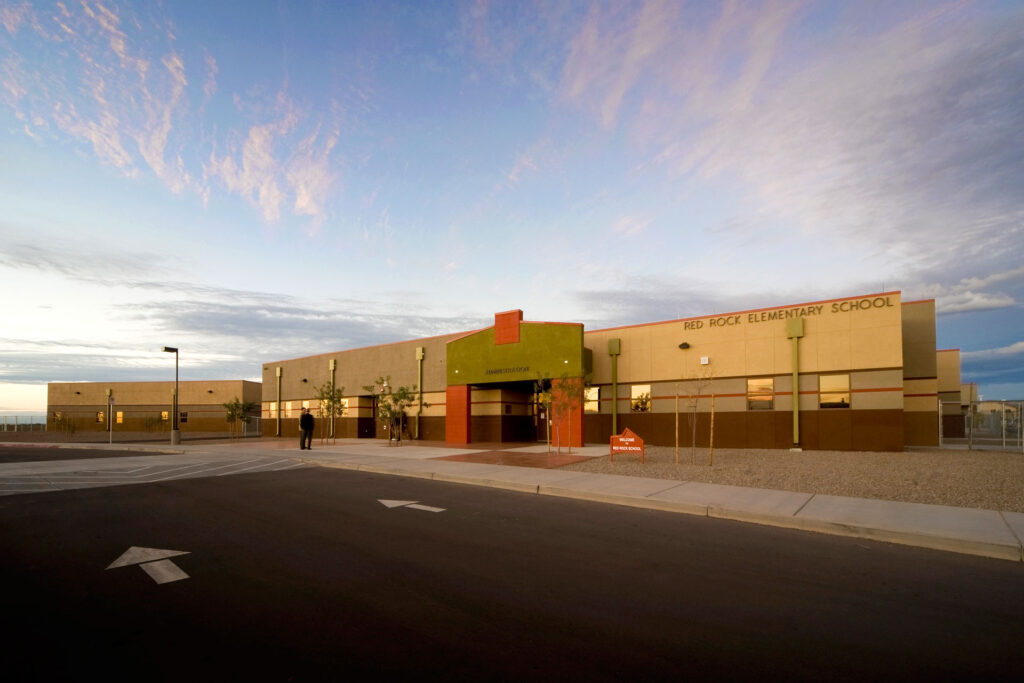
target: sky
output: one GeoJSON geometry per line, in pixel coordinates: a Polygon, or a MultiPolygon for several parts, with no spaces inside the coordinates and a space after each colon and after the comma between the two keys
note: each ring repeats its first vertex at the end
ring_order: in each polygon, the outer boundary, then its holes
{"type": "Polygon", "coordinates": [[[362,2],[40,1],[0,0],[0,280],[5,304],[0,331],[0,414],[46,411],[46,382],[167,380],[174,364],[164,345],[180,348],[181,380],[259,378],[262,362],[484,327],[497,311],[523,308],[526,320],[583,321],[587,330],[901,289],[904,300],[935,299],[939,348],[961,348],[963,381],[977,381],[984,399],[1024,399],[1024,2],[660,2],[362,2]]]}

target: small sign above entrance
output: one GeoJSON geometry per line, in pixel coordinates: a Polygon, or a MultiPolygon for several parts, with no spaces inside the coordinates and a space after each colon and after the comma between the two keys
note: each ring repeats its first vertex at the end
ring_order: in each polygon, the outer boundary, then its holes
{"type": "Polygon", "coordinates": [[[645,462],[645,457],[644,440],[637,435],[628,428],[626,428],[621,435],[612,435],[610,438],[610,461],[614,462],[614,456],[616,453],[634,455],[639,455],[643,465],[645,462]]]}

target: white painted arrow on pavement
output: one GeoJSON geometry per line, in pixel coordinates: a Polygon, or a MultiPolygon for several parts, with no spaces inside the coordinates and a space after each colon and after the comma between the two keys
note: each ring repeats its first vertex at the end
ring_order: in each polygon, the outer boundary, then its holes
{"type": "Polygon", "coordinates": [[[391,500],[379,499],[379,502],[389,508],[402,507],[406,507],[423,511],[434,512],[441,512],[446,510],[441,508],[423,505],[418,504],[418,501],[411,501],[391,500]]]}
{"type": "Polygon", "coordinates": [[[105,569],[110,569],[133,565],[139,565],[158,584],[162,584],[189,578],[188,574],[167,558],[186,554],[190,551],[183,551],[149,548],[132,546],[105,569]]]}

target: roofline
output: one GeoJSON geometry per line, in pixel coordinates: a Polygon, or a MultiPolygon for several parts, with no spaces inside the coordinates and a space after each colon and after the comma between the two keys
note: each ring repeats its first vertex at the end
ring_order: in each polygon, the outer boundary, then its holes
{"type": "MultiPolygon", "coordinates": [[[[48,382],[46,386],[57,385],[101,385],[126,384],[138,384],[175,383],[176,380],[172,378],[164,380],[141,380],[137,381],[131,380],[98,381],[80,380],[48,382]]],[[[179,380],[178,385],[191,384],[200,384],[245,382],[255,384],[262,384],[261,380],[241,379],[211,379],[207,380],[179,380]]]]}
{"type": "Polygon", "coordinates": [[[734,315],[800,307],[873,297],[900,294],[900,289],[886,292],[871,293],[853,296],[807,302],[802,302],[786,305],[711,314],[653,322],[604,328],[586,331],[589,333],[604,332],[688,321],[734,315]]]}
{"type": "MultiPolygon", "coordinates": [[[[575,326],[584,327],[584,323],[572,322],[531,321],[521,320],[518,324],[545,325],[554,325],[575,326]]],[[[496,325],[491,325],[482,328],[464,333],[455,338],[449,339],[446,343],[451,343],[465,338],[472,335],[489,329],[493,329],[496,325]]]]}

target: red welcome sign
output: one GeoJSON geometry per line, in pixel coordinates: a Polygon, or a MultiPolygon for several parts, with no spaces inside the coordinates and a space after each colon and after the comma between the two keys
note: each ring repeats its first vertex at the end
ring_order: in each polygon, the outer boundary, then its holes
{"type": "Polygon", "coordinates": [[[628,428],[626,428],[621,435],[612,435],[610,438],[610,461],[614,462],[614,454],[618,453],[623,454],[635,455],[639,454],[642,464],[645,463],[645,459],[644,440],[642,439],[628,428]]]}

